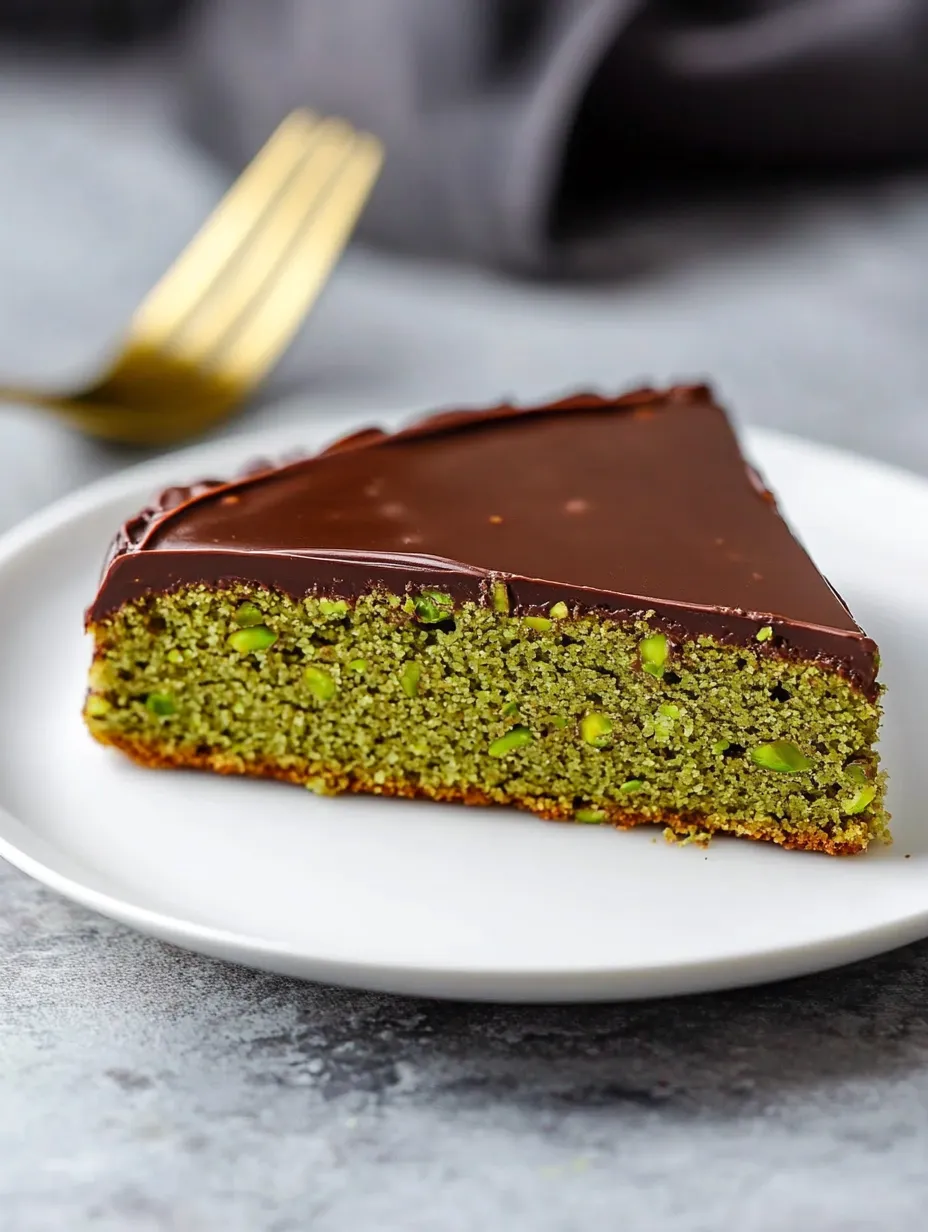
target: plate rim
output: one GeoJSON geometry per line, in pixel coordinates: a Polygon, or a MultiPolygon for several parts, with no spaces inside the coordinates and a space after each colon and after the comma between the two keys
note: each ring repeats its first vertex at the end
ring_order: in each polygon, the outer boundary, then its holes
{"type": "MultiPolygon", "coordinates": [[[[307,955],[296,947],[185,920],[135,904],[84,885],[18,847],[0,829],[0,858],[65,898],[135,930],[188,951],[256,969],[347,988],[407,996],[514,1004],[625,1001],[704,994],[797,978],[866,959],[919,940],[928,933],[928,909],[902,919],[821,940],[761,951],[752,950],[716,958],[656,963],[638,968],[607,966],[580,968],[574,966],[527,971],[523,968],[488,968],[364,962],[307,955]]],[[[0,807],[0,821],[23,825],[0,807]]]]}
{"type": "MultiPolygon", "coordinates": [[[[872,956],[928,936],[928,900],[923,910],[878,924],[784,947],[742,950],[718,957],[654,962],[638,966],[547,967],[539,969],[464,966],[362,961],[308,954],[301,947],[196,922],[149,908],[79,881],[10,836],[10,830],[30,833],[28,825],[0,806],[0,858],[28,876],[70,900],[122,924],[186,950],[279,973],[348,987],[407,995],[501,1002],[535,1002],[625,1000],[716,991],[802,976],[872,956]]],[[[82,486],[21,521],[0,536],[0,571],[63,524],[90,514],[103,504],[139,493],[139,488],[177,482],[177,471],[218,466],[212,459],[221,456],[220,466],[243,464],[250,456],[290,450],[302,434],[320,445],[363,422],[395,422],[409,416],[340,410],[296,424],[276,426],[207,441],[149,459],[82,486]]],[[[738,431],[747,454],[756,446],[803,451],[928,495],[928,480],[902,468],[819,442],[763,428],[747,427],[738,431]]]]}

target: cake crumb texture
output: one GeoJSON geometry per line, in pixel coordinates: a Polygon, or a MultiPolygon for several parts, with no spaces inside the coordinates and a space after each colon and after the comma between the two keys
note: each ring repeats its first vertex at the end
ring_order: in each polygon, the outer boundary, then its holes
{"type": "Polygon", "coordinates": [[[96,646],[84,716],[94,737],[148,766],[191,767],[286,780],[327,795],[355,791],[481,804],[514,804],[547,819],[623,827],[660,823],[684,839],[724,832],[837,855],[856,852],[887,833],[883,779],[874,751],[880,708],[840,675],[820,664],[717,643],[707,636],[672,646],[644,618],[631,622],[556,608],[550,618],[520,617],[469,601],[452,608],[449,596],[371,594],[352,601],[310,595],[301,602],[276,591],[241,587],[215,589],[194,585],[125,604],[113,617],[92,626],[96,646]]]}

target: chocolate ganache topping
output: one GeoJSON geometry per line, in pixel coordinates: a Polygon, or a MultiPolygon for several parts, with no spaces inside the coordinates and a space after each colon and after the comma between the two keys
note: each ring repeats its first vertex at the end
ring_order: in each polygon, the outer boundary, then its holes
{"type": "Polygon", "coordinates": [[[613,399],[585,393],[547,405],[438,413],[391,434],[372,428],[344,437],[317,455],[278,466],[260,462],[231,482],[209,481],[164,492],[159,502],[125,525],[113,544],[88,622],[104,621],[126,602],[188,584],[268,586],[301,598],[313,592],[350,597],[376,589],[440,588],[458,600],[488,602],[492,582],[505,581],[513,613],[543,613],[555,602],[619,617],[644,616],[677,639],[702,635],[775,654],[826,661],[871,695],[876,692],[877,649],[793,537],[761,479],[744,461],[726,416],[705,386],[678,386],[665,391],[644,389],[613,399]],[[756,633],[768,625],[773,634],[759,644],[756,633]]]}

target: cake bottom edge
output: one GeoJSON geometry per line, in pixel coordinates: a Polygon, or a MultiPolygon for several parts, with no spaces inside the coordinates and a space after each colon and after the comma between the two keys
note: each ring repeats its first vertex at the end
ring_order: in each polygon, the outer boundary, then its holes
{"type": "Polygon", "coordinates": [[[501,791],[493,796],[480,788],[437,786],[399,777],[379,782],[350,770],[321,767],[304,761],[283,763],[272,758],[247,760],[237,755],[214,750],[168,746],[91,727],[91,733],[99,743],[114,748],[144,768],[206,771],[222,775],[274,780],[304,787],[320,795],[364,794],[484,807],[513,807],[530,812],[541,819],[572,824],[604,824],[622,830],[645,826],[664,827],[670,838],[703,842],[718,833],[773,844],[785,849],[839,856],[858,855],[873,842],[892,843],[887,827],[874,826],[863,816],[853,838],[838,841],[819,827],[790,831],[773,818],[747,819],[694,812],[661,811],[648,813],[616,805],[605,805],[585,812],[601,814],[585,817],[543,797],[522,797],[501,791]]]}

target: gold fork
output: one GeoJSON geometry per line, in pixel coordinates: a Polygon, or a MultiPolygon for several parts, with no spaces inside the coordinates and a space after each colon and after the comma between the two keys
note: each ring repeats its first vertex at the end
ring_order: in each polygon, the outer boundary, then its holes
{"type": "Polygon", "coordinates": [[[246,398],[282,353],[321,291],[332,268],[348,240],[381,167],[384,152],[378,139],[334,118],[322,118],[301,109],[288,116],[229,191],[192,241],[135,312],[121,351],[112,366],[92,385],[68,394],[0,386],[0,400],[26,402],[49,411],[97,437],[133,444],[164,444],[198,433],[246,398]]]}

